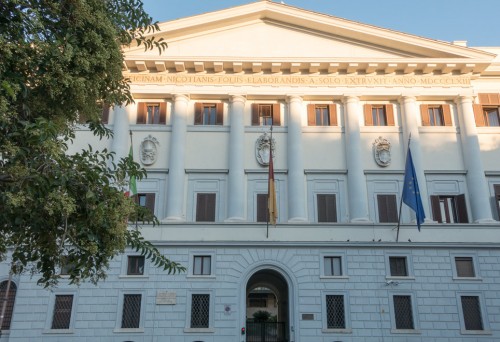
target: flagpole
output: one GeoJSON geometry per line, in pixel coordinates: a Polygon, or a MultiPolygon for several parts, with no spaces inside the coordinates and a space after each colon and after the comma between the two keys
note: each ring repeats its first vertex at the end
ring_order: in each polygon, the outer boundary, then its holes
{"type": "Polygon", "coordinates": [[[268,190],[267,199],[266,222],[267,220],[266,227],[266,238],[268,238],[269,228],[270,213],[269,211],[270,191],[270,178],[269,169],[272,162],[271,160],[272,158],[272,134],[273,126],[271,123],[270,132],[270,151],[268,167],[268,190]]]}
{"type": "MultiPolygon", "coordinates": [[[[403,200],[403,194],[401,194],[400,201],[399,211],[398,218],[397,233],[396,242],[398,242],[399,236],[400,225],[401,219],[402,208],[403,200]]],[[[408,157],[408,152],[410,148],[411,138],[411,131],[409,135],[408,142],[406,158],[408,157]]],[[[406,159],[405,161],[405,166],[406,164],[406,159]]],[[[403,186],[404,188],[404,185],[403,186]]]]}
{"type": "MultiPolygon", "coordinates": [[[[130,140],[131,145],[131,149],[133,149],[133,135],[132,130],[129,130],[130,140]]],[[[138,218],[136,214],[135,229],[138,230],[138,218]]]]}

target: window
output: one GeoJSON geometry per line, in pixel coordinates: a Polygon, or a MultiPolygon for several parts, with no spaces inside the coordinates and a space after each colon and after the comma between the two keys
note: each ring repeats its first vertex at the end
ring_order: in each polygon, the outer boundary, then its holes
{"type": "Polygon", "coordinates": [[[121,324],[121,328],[127,329],[134,328],[140,328],[140,322],[141,308],[142,294],[124,294],[123,301],[123,306],[121,324]]]}
{"type": "Polygon", "coordinates": [[[104,124],[108,124],[109,120],[109,117],[110,107],[108,104],[104,104],[102,105],[101,122],[104,124]]]}
{"type": "Polygon", "coordinates": [[[325,256],[324,259],[324,275],[327,276],[341,276],[343,275],[342,268],[342,258],[339,256],[325,256]]]}
{"type": "Polygon", "coordinates": [[[392,299],[393,299],[395,326],[396,329],[412,330],[416,328],[414,328],[414,321],[412,305],[412,300],[410,295],[394,295],[392,299]]]}
{"type": "Polygon", "coordinates": [[[268,220],[268,195],[267,193],[265,194],[257,194],[257,222],[267,222],[268,220]]]}
{"type": "Polygon", "coordinates": [[[335,194],[317,194],[317,202],[318,222],[322,223],[329,222],[337,222],[336,201],[335,194]]]}
{"type": "Polygon", "coordinates": [[[210,320],[209,321],[210,303],[210,294],[192,294],[191,309],[191,313],[190,328],[209,328],[209,324],[210,320]]]}
{"type": "Polygon", "coordinates": [[[398,219],[397,204],[396,195],[392,194],[385,194],[387,195],[377,194],[377,200],[379,220],[380,223],[397,223],[398,219]]]}
{"type": "Polygon", "coordinates": [[[254,103],[252,106],[252,126],[268,126],[272,125],[276,126],[280,126],[280,104],[258,104],[254,103]]]}
{"type": "Polygon", "coordinates": [[[456,273],[457,277],[475,277],[474,263],[472,257],[455,257],[455,259],[456,273]]]}
{"type": "Polygon", "coordinates": [[[197,196],[196,219],[197,222],[215,222],[216,202],[216,193],[198,193],[197,196]]]}
{"type": "Polygon", "coordinates": [[[498,127],[500,126],[500,94],[479,94],[479,100],[480,104],[473,104],[476,126],[481,127],[481,126],[498,127]]]}
{"type": "Polygon", "coordinates": [[[465,194],[459,195],[438,195],[430,196],[431,200],[431,204],[433,216],[434,220],[440,223],[468,223],[468,218],[466,205],[465,200],[465,194]]]}
{"type": "Polygon", "coordinates": [[[494,187],[494,191],[495,197],[494,197],[496,205],[499,221],[500,219],[500,184],[495,184],[494,187]]]}
{"type": "Polygon", "coordinates": [[[452,126],[451,116],[450,105],[421,105],[420,108],[421,112],[422,124],[424,126],[452,126]]]}
{"type": "Polygon", "coordinates": [[[266,308],[267,306],[267,297],[265,298],[249,298],[248,302],[248,306],[250,307],[259,308],[266,308]]]}
{"type": "Polygon", "coordinates": [[[154,213],[155,201],[155,194],[153,193],[139,193],[138,195],[137,193],[136,203],[143,207],[147,208],[152,212],[150,213],[154,213]]]}
{"type": "Polygon", "coordinates": [[[53,311],[51,329],[70,329],[71,318],[73,303],[73,295],[55,295],[54,309],[53,311]]]}
{"type": "Polygon", "coordinates": [[[144,268],[145,260],[144,256],[128,256],[127,273],[127,275],[143,275],[144,273],[144,268]]]}
{"type": "Polygon", "coordinates": [[[364,108],[365,126],[394,126],[395,124],[394,118],[393,107],[391,104],[381,105],[375,105],[365,104],[364,108]]]}
{"type": "Polygon", "coordinates": [[[68,256],[62,256],[61,259],[60,275],[66,276],[70,274],[70,272],[74,269],[75,265],[74,263],[70,261],[68,256]]]}
{"type": "Polygon", "coordinates": [[[193,275],[210,275],[211,273],[211,256],[194,256],[193,265],[193,275]]]}
{"type": "Polygon", "coordinates": [[[390,256],[389,259],[390,275],[393,276],[406,277],[410,274],[408,274],[407,262],[407,258],[403,256],[390,256]]]}
{"type": "Polygon", "coordinates": [[[195,112],[194,125],[223,125],[223,103],[195,103],[195,112]]]}
{"type": "Polygon", "coordinates": [[[327,329],[346,329],[345,309],[344,302],[344,295],[326,295],[326,305],[327,329]]]}
{"type": "Polygon", "coordinates": [[[337,126],[337,121],[336,104],[308,104],[307,108],[308,114],[308,126],[337,126]]]}
{"type": "Polygon", "coordinates": [[[137,104],[138,108],[136,124],[166,124],[166,103],[162,102],[149,103],[141,102],[137,104]]]}
{"type": "MultiPolygon", "coordinates": [[[[17,287],[15,283],[11,281],[10,286],[8,293],[3,322],[2,321],[1,331],[10,330],[10,328],[13,312],[15,299],[17,291],[17,287]]],[[[6,297],[7,288],[9,287],[9,281],[3,281],[0,285],[0,300],[3,304],[3,301],[6,297]]]]}
{"type": "Polygon", "coordinates": [[[463,321],[465,330],[484,330],[484,326],[483,321],[480,304],[479,296],[472,296],[466,295],[468,296],[460,296],[461,305],[462,309],[463,321]]]}

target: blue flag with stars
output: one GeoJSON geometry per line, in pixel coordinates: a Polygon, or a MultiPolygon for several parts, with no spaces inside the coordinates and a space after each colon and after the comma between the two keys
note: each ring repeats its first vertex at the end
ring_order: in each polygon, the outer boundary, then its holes
{"type": "Polygon", "coordinates": [[[404,203],[408,206],[415,212],[418,229],[420,232],[420,226],[424,221],[425,217],[425,213],[423,207],[421,198],[417,179],[410,149],[408,149],[405,170],[404,183],[402,195],[402,199],[404,203]]]}

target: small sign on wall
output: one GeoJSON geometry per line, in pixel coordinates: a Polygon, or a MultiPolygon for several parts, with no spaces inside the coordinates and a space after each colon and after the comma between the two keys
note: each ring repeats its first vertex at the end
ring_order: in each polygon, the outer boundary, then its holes
{"type": "Polygon", "coordinates": [[[157,291],[156,301],[156,305],[175,305],[176,303],[176,292],[162,291],[157,291]]]}

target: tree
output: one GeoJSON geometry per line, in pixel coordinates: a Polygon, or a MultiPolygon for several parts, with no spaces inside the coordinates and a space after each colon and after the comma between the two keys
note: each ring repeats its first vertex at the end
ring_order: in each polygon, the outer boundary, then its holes
{"type": "Polygon", "coordinates": [[[140,214],[140,208],[122,192],[130,176],[140,179],[147,174],[130,157],[115,161],[113,154],[106,150],[97,150],[91,147],[71,156],[66,151],[75,135],[75,122],[85,117],[91,131],[102,139],[110,137],[111,132],[99,122],[103,106],[116,105],[132,101],[128,83],[122,76],[123,46],[130,44],[143,44],[146,49],[157,48],[160,53],[167,47],[164,42],[150,35],[159,28],[144,11],[140,0],[2,0],[0,7],[0,260],[11,259],[12,273],[17,274],[28,271],[38,278],[38,283],[45,286],[57,285],[59,269],[67,264],[72,266],[69,275],[71,284],[86,280],[96,283],[105,277],[110,260],[129,246],[139,251],[156,265],[170,272],[184,271],[184,267],[170,260],[141,236],[140,231],[128,228],[128,221],[140,214]]]}

